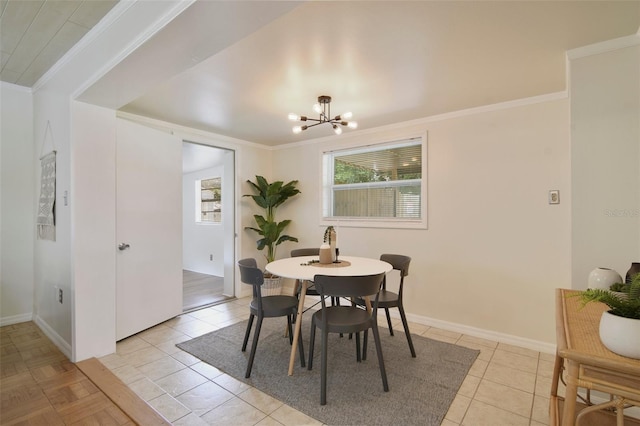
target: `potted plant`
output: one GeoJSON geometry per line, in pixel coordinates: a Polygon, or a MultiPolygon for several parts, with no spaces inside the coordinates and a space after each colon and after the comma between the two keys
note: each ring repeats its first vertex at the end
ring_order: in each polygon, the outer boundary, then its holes
{"type": "MultiPolygon", "coordinates": [[[[262,176],[256,176],[255,182],[248,180],[247,181],[255,191],[255,194],[246,194],[242,197],[251,197],[257,205],[263,209],[265,216],[257,214],[253,216],[258,227],[248,226],[244,229],[255,231],[260,237],[257,241],[257,249],[262,250],[266,249],[265,257],[268,263],[275,260],[276,250],[277,246],[286,241],[298,242],[298,239],[289,235],[282,234],[286,227],[290,224],[291,220],[285,220],[278,222],[275,217],[277,208],[290,198],[300,193],[296,186],[298,181],[294,180],[285,184],[281,181],[277,181],[270,183],[262,176]]],[[[274,278],[269,274],[265,272],[265,278],[274,278]]],[[[279,278],[277,278],[279,290],[279,278]]]]}
{"type": "Polygon", "coordinates": [[[580,294],[583,304],[598,301],[606,304],[610,309],[603,313],[600,322],[599,335],[604,345],[613,352],[636,359],[640,359],[640,273],[634,276],[630,284],[619,285],[614,283],[611,289],[588,289],[580,294]]]}

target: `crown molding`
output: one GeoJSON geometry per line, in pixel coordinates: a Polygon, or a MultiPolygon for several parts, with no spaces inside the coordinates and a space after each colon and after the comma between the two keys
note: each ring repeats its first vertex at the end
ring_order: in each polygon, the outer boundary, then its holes
{"type": "Polygon", "coordinates": [[[164,121],[135,114],[118,110],[115,113],[117,118],[126,120],[167,133],[171,134],[187,142],[202,142],[207,144],[212,142],[216,143],[216,146],[232,149],[238,145],[269,150],[269,146],[227,136],[211,132],[164,121]]]}
{"type": "MultiPolygon", "coordinates": [[[[144,4],[146,0],[131,0],[127,1],[120,1],[75,45],[61,58],[31,87],[34,92],[43,87],[54,77],[71,61],[83,51],[91,46],[98,38],[102,36],[123,18],[129,10],[138,4],[144,4]]],[[[188,7],[197,0],[176,1],[174,6],[169,9],[156,21],[142,32],[109,61],[102,66],[95,72],[78,88],[70,96],[75,98],[84,91],[109,70],[115,66],[188,7]]]]}
{"type": "Polygon", "coordinates": [[[119,2],[83,37],[56,62],[33,86],[33,91],[36,91],[42,87],[68,63],[80,52],[87,47],[98,37],[131,8],[135,3],[135,1],[126,1],[124,2],[119,2]]]}
{"type": "Polygon", "coordinates": [[[0,85],[12,90],[21,92],[29,94],[33,94],[33,89],[29,87],[19,85],[2,81],[0,81],[0,85]]]}
{"type": "MultiPolygon", "coordinates": [[[[450,119],[476,115],[479,114],[524,106],[568,98],[568,92],[566,91],[557,92],[493,104],[440,114],[408,121],[400,122],[359,131],[352,131],[348,133],[348,137],[359,136],[364,136],[385,131],[400,129],[412,126],[418,126],[450,119]]],[[[339,136],[333,135],[269,147],[273,150],[277,150],[316,144],[323,143],[341,138],[346,138],[345,134],[339,136]]]]}
{"type": "Polygon", "coordinates": [[[610,40],[605,41],[582,47],[573,49],[567,51],[567,58],[571,60],[594,55],[625,48],[640,45],[640,29],[639,32],[635,34],[610,40]]]}

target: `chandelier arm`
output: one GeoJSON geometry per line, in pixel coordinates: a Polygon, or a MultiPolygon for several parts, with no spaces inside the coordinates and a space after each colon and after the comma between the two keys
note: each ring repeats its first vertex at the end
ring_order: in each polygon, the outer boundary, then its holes
{"type": "MultiPolygon", "coordinates": [[[[307,127],[307,129],[321,124],[323,124],[326,122],[317,122],[317,123],[305,126],[307,127]]],[[[317,121],[319,120],[314,120],[317,121]]]]}
{"type": "MultiPolygon", "coordinates": [[[[303,126],[298,126],[294,127],[294,133],[298,133],[312,127],[322,124],[328,123],[333,127],[336,134],[341,134],[342,130],[337,126],[356,128],[357,124],[354,122],[344,121],[342,116],[338,115],[334,117],[331,117],[331,97],[324,95],[318,97],[318,103],[314,106],[314,110],[318,112],[319,116],[319,119],[310,118],[306,116],[297,116],[298,120],[305,122],[314,122],[314,124],[306,124],[303,126]]],[[[350,118],[351,113],[344,113],[349,115],[344,118],[350,118]]],[[[291,117],[293,114],[290,114],[290,119],[291,117]]]]}

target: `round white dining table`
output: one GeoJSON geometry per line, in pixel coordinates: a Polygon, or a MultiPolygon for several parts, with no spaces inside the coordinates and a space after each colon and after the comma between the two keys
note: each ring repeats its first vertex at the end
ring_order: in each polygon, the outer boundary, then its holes
{"type": "Polygon", "coordinates": [[[370,275],[382,273],[387,273],[392,270],[392,265],[386,262],[376,259],[348,256],[340,256],[338,261],[343,263],[325,265],[317,263],[309,263],[312,261],[318,261],[318,256],[302,256],[281,259],[271,262],[266,265],[266,270],[272,274],[287,278],[312,281],[315,275],[347,276],[370,275]]]}
{"type": "Polygon", "coordinates": [[[304,301],[309,281],[313,281],[315,275],[350,276],[371,275],[390,272],[393,268],[389,263],[376,259],[348,256],[340,256],[337,264],[317,264],[318,256],[301,256],[281,259],[266,264],[266,270],[271,273],[282,277],[296,279],[301,281],[300,295],[291,351],[288,374],[292,376],[294,367],[298,341],[302,322],[302,315],[304,308],[304,301]]]}

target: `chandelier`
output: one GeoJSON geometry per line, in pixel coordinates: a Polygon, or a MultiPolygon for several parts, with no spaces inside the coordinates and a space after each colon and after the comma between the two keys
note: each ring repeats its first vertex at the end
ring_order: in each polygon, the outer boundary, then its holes
{"type": "Polygon", "coordinates": [[[353,121],[345,121],[352,117],[352,112],[347,112],[341,115],[338,115],[332,118],[330,110],[331,97],[324,95],[318,97],[318,103],[314,104],[313,107],[314,111],[319,114],[319,119],[310,118],[306,116],[300,116],[291,112],[288,117],[290,121],[315,122],[312,124],[308,124],[293,127],[293,133],[298,134],[311,127],[326,123],[330,124],[337,135],[342,134],[342,127],[346,126],[352,129],[357,129],[357,122],[353,121]]]}

